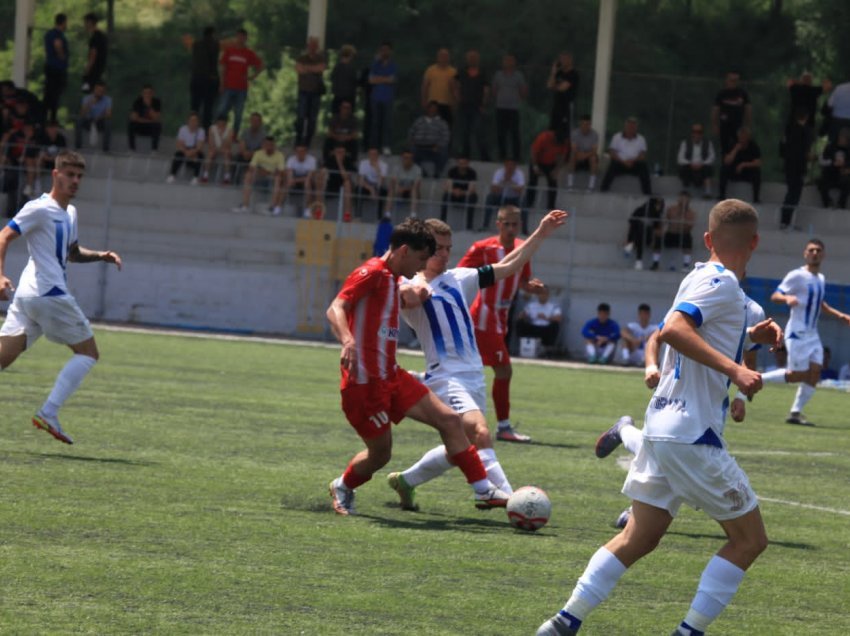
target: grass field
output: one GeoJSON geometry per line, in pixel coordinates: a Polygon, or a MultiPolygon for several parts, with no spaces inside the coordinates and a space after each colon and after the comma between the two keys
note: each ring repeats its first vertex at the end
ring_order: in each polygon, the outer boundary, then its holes
{"type": "MultiPolygon", "coordinates": [[[[63,423],[77,444],[66,447],[29,425],[29,417],[41,403],[68,353],[55,345],[41,343],[0,376],[3,399],[0,432],[0,634],[88,634],[529,635],[562,604],[591,554],[614,533],[610,524],[627,502],[618,492],[625,474],[614,459],[597,460],[592,451],[596,436],[622,413],[642,414],[649,396],[637,374],[517,365],[513,385],[513,415],[537,442],[530,446],[497,444],[500,459],[515,487],[532,483],[547,489],[554,505],[551,523],[535,535],[512,530],[502,511],[478,512],[458,471],[419,489],[420,513],[401,512],[384,480],[387,472],[404,468],[437,442],[436,433],[408,420],[395,429],[395,455],[389,467],[358,491],[358,518],[341,518],[331,513],[326,488],[361,444],[339,411],[336,349],[97,331],[102,360],[63,412],[63,423]]],[[[713,635],[845,634],[850,632],[850,502],[850,394],[819,390],[806,412],[818,428],[804,429],[782,423],[794,389],[772,385],[758,395],[744,424],[728,426],[727,439],[760,496],[771,545],[747,576],[733,603],[714,625],[713,635]]],[[[718,525],[688,508],[677,519],[660,549],[628,572],[609,600],[586,620],[583,635],[666,635],[683,619],[703,566],[723,541],[718,525]]],[[[402,357],[403,365],[417,369],[420,359],[402,357]]]]}

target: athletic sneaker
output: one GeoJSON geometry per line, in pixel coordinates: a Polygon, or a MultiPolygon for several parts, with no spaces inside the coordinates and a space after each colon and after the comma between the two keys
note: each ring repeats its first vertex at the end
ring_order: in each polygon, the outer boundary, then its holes
{"type": "Polygon", "coordinates": [[[595,447],[595,453],[598,458],[604,458],[611,454],[622,442],[620,432],[623,426],[628,425],[634,425],[633,419],[629,416],[623,416],[618,419],[616,423],[598,437],[595,447]]]}
{"type": "Polygon", "coordinates": [[[475,493],[474,498],[475,507],[482,510],[500,507],[506,507],[509,495],[493,485],[484,493],[475,493]]]}
{"type": "Polygon", "coordinates": [[[232,208],[232,212],[239,214],[240,213],[247,213],[249,210],[247,206],[243,205],[239,205],[232,208]]]}
{"type": "Polygon", "coordinates": [[[420,507],[414,502],[415,488],[408,485],[402,474],[398,472],[393,472],[388,475],[387,479],[388,485],[399,495],[401,510],[418,511],[420,507]]]}
{"type": "Polygon", "coordinates": [[[347,488],[341,484],[341,477],[331,481],[329,485],[329,492],[333,502],[333,508],[336,513],[344,516],[355,515],[356,513],[354,506],[355,491],[347,488]]]}
{"type": "Polygon", "coordinates": [[[634,265],[634,269],[638,271],[642,271],[644,267],[642,261],[638,260],[637,260],[634,265]]]}
{"type": "Polygon", "coordinates": [[[517,432],[511,425],[507,427],[499,428],[496,435],[497,440],[519,443],[531,443],[531,437],[517,432]]]}
{"type": "Polygon", "coordinates": [[[815,426],[813,422],[807,420],[806,416],[801,412],[791,412],[786,420],[786,423],[797,425],[806,426],[815,426]]]}
{"type": "Polygon", "coordinates": [[[32,417],[32,422],[35,427],[45,431],[52,435],[55,439],[67,444],[73,444],[72,438],[64,432],[57,418],[48,416],[40,410],[32,417]]]}
{"type": "Polygon", "coordinates": [[[632,509],[630,505],[630,507],[626,509],[620,514],[615,522],[614,526],[619,529],[625,528],[632,513],[632,509]]]}
{"type": "Polygon", "coordinates": [[[566,619],[559,614],[549,619],[540,626],[536,632],[536,636],[576,636],[578,632],[567,624],[566,619]]]}

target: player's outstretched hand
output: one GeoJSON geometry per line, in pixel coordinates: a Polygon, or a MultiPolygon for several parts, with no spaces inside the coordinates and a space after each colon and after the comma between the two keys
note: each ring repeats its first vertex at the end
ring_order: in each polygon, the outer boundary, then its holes
{"type": "Polygon", "coordinates": [[[117,267],[119,271],[122,269],[122,260],[119,254],[113,251],[107,251],[102,254],[102,261],[109,263],[114,263],[117,267]]]}
{"type": "Polygon", "coordinates": [[[746,406],[744,400],[737,398],[733,400],[730,409],[730,414],[732,418],[735,422],[741,422],[745,419],[746,415],[746,406]]]}
{"type": "Polygon", "coordinates": [[[763,387],[761,374],[742,365],[738,365],[735,371],[730,378],[735,385],[749,398],[762,389],[763,387]]]}
{"type": "Polygon", "coordinates": [[[404,285],[400,288],[399,295],[402,309],[411,309],[422,305],[430,297],[431,292],[428,286],[416,282],[404,285]]]}
{"type": "Polygon", "coordinates": [[[753,343],[767,345],[774,351],[778,347],[782,345],[783,339],[783,330],[772,318],[769,318],[756,324],[749,329],[749,335],[750,339],[753,343]]]}
{"type": "Polygon", "coordinates": [[[531,278],[527,283],[525,287],[525,292],[533,294],[539,294],[546,289],[546,285],[539,279],[535,278],[531,278]]]}
{"type": "Polygon", "coordinates": [[[568,212],[561,210],[552,210],[542,219],[537,229],[545,236],[548,236],[559,227],[565,224],[569,215],[568,212]]]}
{"type": "Polygon", "coordinates": [[[4,276],[0,276],[0,300],[10,300],[14,290],[11,280],[4,276]]]}

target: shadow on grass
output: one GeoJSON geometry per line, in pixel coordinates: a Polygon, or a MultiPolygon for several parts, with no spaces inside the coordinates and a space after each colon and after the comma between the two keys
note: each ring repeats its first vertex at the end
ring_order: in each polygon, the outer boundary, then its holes
{"type": "Polygon", "coordinates": [[[410,515],[407,519],[390,518],[367,514],[360,514],[359,517],[373,521],[383,526],[391,528],[440,531],[455,531],[462,530],[466,532],[481,533],[489,533],[495,530],[503,531],[510,528],[507,519],[481,519],[444,516],[437,513],[428,513],[426,518],[420,513],[405,513],[410,515]],[[444,518],[433,518],[437,516],[444,518]]]}
{"type": "Polygon", "coordinates": [[[572,449],[577,449],[581,447],[581,445],[575,444],[550,443],[546,442],[541,442],[533,440],[527,444],[530,446],[535,446],[555,448],[572,449]]]}
{"type": "MultiPolygon", "coordinates": [[[[719,541],[723,541],[727,540],[727,536],[719,534],[693,533],[675,531],[669,531],[665,534],[695,539],[715,539],[719,541]]],[[[811,544],[795,542],[779,541],[768,539],[768,545],[773,546],[799,550],[815,550],[818,548],[811,544]]]]}
{"type": "Polygon", "coordinates": [[[102,463],[107,464],[114,464],[136,466],[151,466],[156,464],[156,462],[119,458],[101,457],[94,457],[61,453],[40,453],[20,451],[22,452],[10,451],[7,453],[27,456],[38,459],[55,459],[73,461],[102,463]]]}

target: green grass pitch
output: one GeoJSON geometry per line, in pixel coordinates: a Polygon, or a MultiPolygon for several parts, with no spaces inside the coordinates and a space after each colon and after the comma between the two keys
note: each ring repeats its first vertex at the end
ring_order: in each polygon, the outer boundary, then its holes
{"type": "MultiPolygon", "coordinates": [[[[534,484],[547,490],[554,506],[550,524],[535,535],[512,530],[503,511],[477,512],[459,471],[418,489],[419,513],[401,512],[385,480],[388,471],[403,469],[439,440],[431,429],[408,420],[395,428],[395,456],[388,467],[357,492],[358,518],[340,518],[331,512],[326,487],[361,446],[339,409],[337,349],[98,330],[102,360],[63,411],[63,423],[77,444],[65,447],[28,423],[68,355],[65,349],[42,342],[0,375],[0,634],[529,635],[562,604],[592,553],[615,532],[610,525],[627,502],[619,492],[625,474],[615,459],[597,460],[592,453],[596,436],[624,412],[640,419],[649,397],[639,375],[516,364],[512,392],[513,416],[537,443],[527,446],[497,443],[497,452],[514,486],[534,484]]],[[[737,597],[713,626],[712,635],[844,634],[850,632],[850,480],[850,394],[819,390],[806,412],[819,426],[810,430],[783,424],[794,389],[772,384],[756,397],[744,424],[729,423],[726,438],[759,494],[771,544],[747,575],[737,597]]],[[[587,619],[582,635],[668,635],[684,616],[702,568],[724,539],[718,525],[691,509],[682,512],[658,551],[631,568],[609,599],[587,619]]],[[[402,356],[402,365],[419,369],[422,359],[402,356]]]]}

